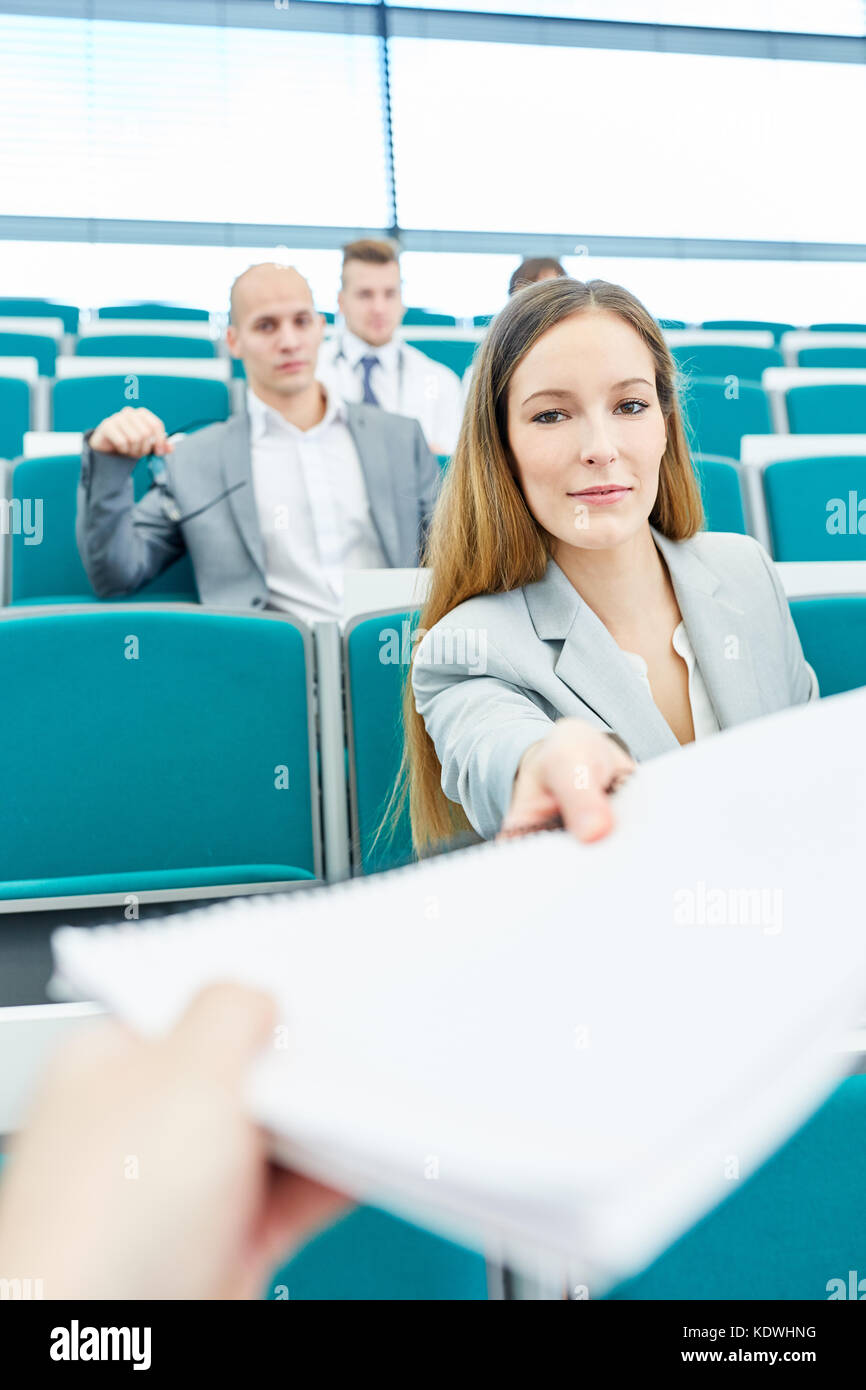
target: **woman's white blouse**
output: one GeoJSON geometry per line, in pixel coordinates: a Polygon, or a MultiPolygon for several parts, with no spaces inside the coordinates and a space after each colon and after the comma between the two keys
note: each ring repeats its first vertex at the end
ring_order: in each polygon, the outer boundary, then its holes
{"type": "MultiPolygon", "coordinates": [[[[710,700],[709,695],[683,622],[681,621],[673,633],[672,642],[674,648],[686,663],[688,672],[688,687],[695,741],[721,730],[710,700]]],[[[638,653],[624,652],[652,698],[652,690],[649,682],[647,663],[638,653]]],[[[809,700],[818,699],[819,693],[817,678],[812,668],[808,667],[811,685],[809,700]]]]}

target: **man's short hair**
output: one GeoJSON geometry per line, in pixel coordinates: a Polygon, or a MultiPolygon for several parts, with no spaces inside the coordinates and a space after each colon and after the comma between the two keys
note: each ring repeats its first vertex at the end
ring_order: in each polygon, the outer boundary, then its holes
{"type": "Polygon", "coordinates": [[[509,284],[509,296],[514,294],[517,290],[529,284],[535,283],[543,273],[553,271],[555,275],[565,277],[567,273],[559,261],[551,257],[526,258],[512,274],[509,284]]]}
{"type": "Polygon", "coordinates": [[[346,266],[353,261],[369,264],[382,265],[392,263],[400,264],[397,250],[392,242],[385,240],[366,238],[347,244],[343,249],[342,281],[345,285],[345,276],[346,266]]]}
{"type": "Polygon", "coordinates": [[[250,273],[261,270],[288,271],[298,277],[309,288],[308,283],[295,266],[276,262],[261,262],[249,266],[237,276],[230,287],[229,300],[229,322],[236,326],[238,319],[238,313],[240,297],[239,292],[239,286],[250,273]]]}

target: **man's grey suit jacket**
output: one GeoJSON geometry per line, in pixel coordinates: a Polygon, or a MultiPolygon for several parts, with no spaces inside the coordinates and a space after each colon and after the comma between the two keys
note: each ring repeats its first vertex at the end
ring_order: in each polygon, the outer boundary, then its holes
{"type": "MultiPolygon", "coordinates": [[[[103,598],[133,593],[188,551],[202,604],[231,608],[265,607],[268,599],[264,547],[253,490],[249,417],[244,413],[185,437],[165,459],[164,482],[155,483],[138,503],[134,503],[131,459],[83,447],[76,528],[79,551],[94,591],[103,598]]],[[[364,404],[346,404],[346,418],[364,476],[373,522],[390,568],[418,566],[421,546],[440,484],[441,472],[417,422],[364,404]]]]}
{"type": "MultiPolygon", "coordinates": [[[[429,630],[417,648],[412,674],[416,708],[423,718],[442,767],[442,790],[461,806],[482,838],[495,836],[509,807],[515,774],[523,754],[562,717],[578,717],[617,737],[637,763],[680,747],[675,735],[613,637],[552,558],[542,579],[509,592],[476,596],[462,603],[429,630]]],[[[806,662],[781,583],[772,561],[757,541],[744,535],[706,532],[678,543],[651,529],[656,545],[668,567],[681,614],[721,730],[817,697],[817,678],[806,662]]]]}

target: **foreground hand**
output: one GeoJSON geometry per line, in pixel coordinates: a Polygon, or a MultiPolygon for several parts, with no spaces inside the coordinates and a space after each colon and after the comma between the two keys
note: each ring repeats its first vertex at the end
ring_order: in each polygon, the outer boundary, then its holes
{"type": "Polygon", "coordinates": [[[610,794],[635,768],[634,762],[612,738],[583,720],[568,717],[558,721],[547,736],[529,748],[521,760],[515,778],[510,805],[500,832],[509,834],[536,829],[558,815],[565,827],[581,841],[590,842],[607,835],[615,822],[610,807],[610,794]]]}
{"type": "Polygon", "coordinates": [[[95,1024],[52,1060],[25,1129],[14,1144],[0,1187],[0,1278],[42,1278],[46,1298],[123,1299],[257,1298],[268,1276],[298,1243],[347,1209],[347,1199],[328,1188],[268,1163],[265,1136],[245,1113],[242,1084],[253,1057],[272,1040],[276,1008],[268,995],[227,983],[203,990],[169,1034],[144,1042],[114,1021],[95,1024]]]}

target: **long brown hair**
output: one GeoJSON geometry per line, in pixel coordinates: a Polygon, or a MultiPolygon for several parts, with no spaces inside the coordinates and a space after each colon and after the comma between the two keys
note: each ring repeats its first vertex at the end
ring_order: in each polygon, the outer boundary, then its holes
{"type": "MultiPolygon", "coordinates": [[[[476,595],[508,591],[542,579],[550,556],[548,535],[530,512],[516,479],[507,436],[508,385],[517,366],[544,333],[570,315],[592,308],[613,311],[634,328],[654,356],[656,393],[666,424],[667,443],[660,463],[658,494],[648,521],[672,541],[690,538],[703,527],[703,509],[677,399],[676,368],[659,326],[641,303],[623,287],[597,279],[586,283],[560,277],[521,288],[494,319],[474,360],[471,387],[455,452],[448,467],[431,526],[423,562],[432,569],[430,589],[420,617],[421,629],[428,631],[459,604],[476,595]]],[[[462,809],[446,797],[441,788],[441,765],[422,719],[415,709],[410,668],[404,694],[403,716],[405,740],[402,772],[385,818],[396,817],[408,791],[414,848],[419,854],[471,827],[462,809]]]]}

